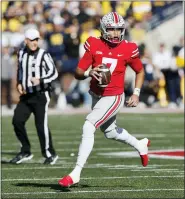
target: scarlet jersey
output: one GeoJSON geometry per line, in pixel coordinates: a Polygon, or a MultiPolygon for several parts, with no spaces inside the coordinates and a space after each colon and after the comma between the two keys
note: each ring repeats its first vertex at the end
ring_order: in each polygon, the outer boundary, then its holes
{"type": "Polygon", "coordinates": [[[83,70],[86,71],[91,65],[93,69],[95,66],[96,68],[99,64],[103,63],[107,65],[110,69],[112,75],[111,76],[111,81],[107,87],[103,88],[98,87],[97,82],[97,80],[93,78],[92,79],[90,83],[90,90],[96,94],[98,95],[105,96],[113,96],[122,94],[124,91],[124,81],[125,73],[127,65],[129,65],[136,73],[142,70],[143,67],[141,62],[139,58],[139,53],[137,45],[134,43],[126,41],[128,40],[123,40],[120,44],[115,47],[111,47],[102,39],[101,38],[89,37],[86,42],[85,41],[84,47],[86,51],[83,56],[79,62],[78,67],[83,70]]]}

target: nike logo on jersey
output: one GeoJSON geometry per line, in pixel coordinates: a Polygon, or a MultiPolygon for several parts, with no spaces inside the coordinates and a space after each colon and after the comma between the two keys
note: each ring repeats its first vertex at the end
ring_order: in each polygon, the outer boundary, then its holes
{"type": "Polygon", "coordinates": [[[125,55],[123,54],[118,54],[117,56],[119,57],[125,55]]]}
{"type": "Polygon", "coordinates": [[[96,54],[104,54],[100,51],[96,51],[96,54]]]}

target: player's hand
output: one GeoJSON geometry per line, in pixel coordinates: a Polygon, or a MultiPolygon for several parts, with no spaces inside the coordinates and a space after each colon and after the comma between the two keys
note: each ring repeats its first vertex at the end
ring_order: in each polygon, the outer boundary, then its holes
{"type": "Polygon", "coordinates": [[[101,74],[98,73],[102,70],[100,69],[96,67],[97,68],[92,68],[94,69],[90,70],[89,75],[91,77],[93,77],[98,81],[102,80],[101,79],[101,74]]]}
{"type": "Polygon", "coordinates": [[[139,96],[138,96],[134,94],[128,99],[130,100],[126,101],[127,105],[127,107],[136,107],[138,105],[139,101],[139,96]]]}
{"type": "Polygon", "coordinates": [[[33,77],[29,80],[32,82],[33,86],[39,85],[40,83],[40,79],[36,78],[37,77],[33,77]]]}
{"type": "Polygon", "coordinates": [[[18,84],[17,88],[18,92],[22,95],[26,94],[26,91],[24,90],[22,85],[20,84],[18,84]]]}

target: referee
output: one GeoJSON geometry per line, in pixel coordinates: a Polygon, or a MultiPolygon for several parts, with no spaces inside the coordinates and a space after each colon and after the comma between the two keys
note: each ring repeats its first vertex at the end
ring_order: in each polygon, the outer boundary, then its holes
{"type": "Polygon", "coordinates": [[[57,161],[58,157],[55,152],[52,142],[51,132],[48,127],[48,106],[50,101],[51,83],[54,80],[58,77],[58,73],[55,66],[53,61],[49,53],[42,49],[38,47],[38,41],[40,37],[39,32],[35,29],[28,29],[25,33],[25,47],[18,52],[18,59],[17,82],[17,88],[20,95],[20,100],[15,110],[12,122],[14,129],[16,135],[21,144],[21,151],[9,162],[13,163],[18,164],[28,160],[32,159],[33,155],[31,152],[31,146],[28,138],[26,129],[25,128],[25,123],[33,112],[35,119],[35,123],[40,143],[41,149],[42,154],[45,158],[44,164],[49,164],[53,165],[57,161]]]}

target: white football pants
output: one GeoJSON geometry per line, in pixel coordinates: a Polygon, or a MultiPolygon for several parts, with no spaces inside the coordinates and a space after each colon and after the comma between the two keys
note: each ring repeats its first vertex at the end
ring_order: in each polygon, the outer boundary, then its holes
{"type": "Polygon", "coordinates": [[[96,130],[96,129],[100,127],[101,131],[103,131],[105,135],[105,137],[119,141],[129,144],[134,147],[137,145],[137,139],[131,135],[124,129],[120,128],[116,126],[116,115],[123,106],[125,96],[124,94],[116,96],[108,96],[99,98],[99,97],[92,94],[92,111],[86,118],[86,120],[83,126],[83,131],[81,144],[80,144],[78,156],[76,166],[73,171],[69,174],[72,178],[75,183],[76,183],[80,180],[80,176],[82,168],[83,168],[85,163],[91,152],[94,144],[94,134],[96,130]]]}
{"type": "MultiPolygon", "coordinates": [[[[96,129],[105,124],[109,125],[114,122],[112,121],[116,122],[116,114],[118,113],[121,107],[123,107],[125,97],[124,92],[122,95],[112,96],[107,96],[99,98],[99,97],[93,94],[91,94],[92,96],[92,112],[85,118],[94,125],[96,129]],[[109,122],[107,121],[112,120],[109,122]],[[115,117],[113,117],[114,115],[115,117]]],[[[105,125],[104,128],[106,128],[105,125]]]]}

